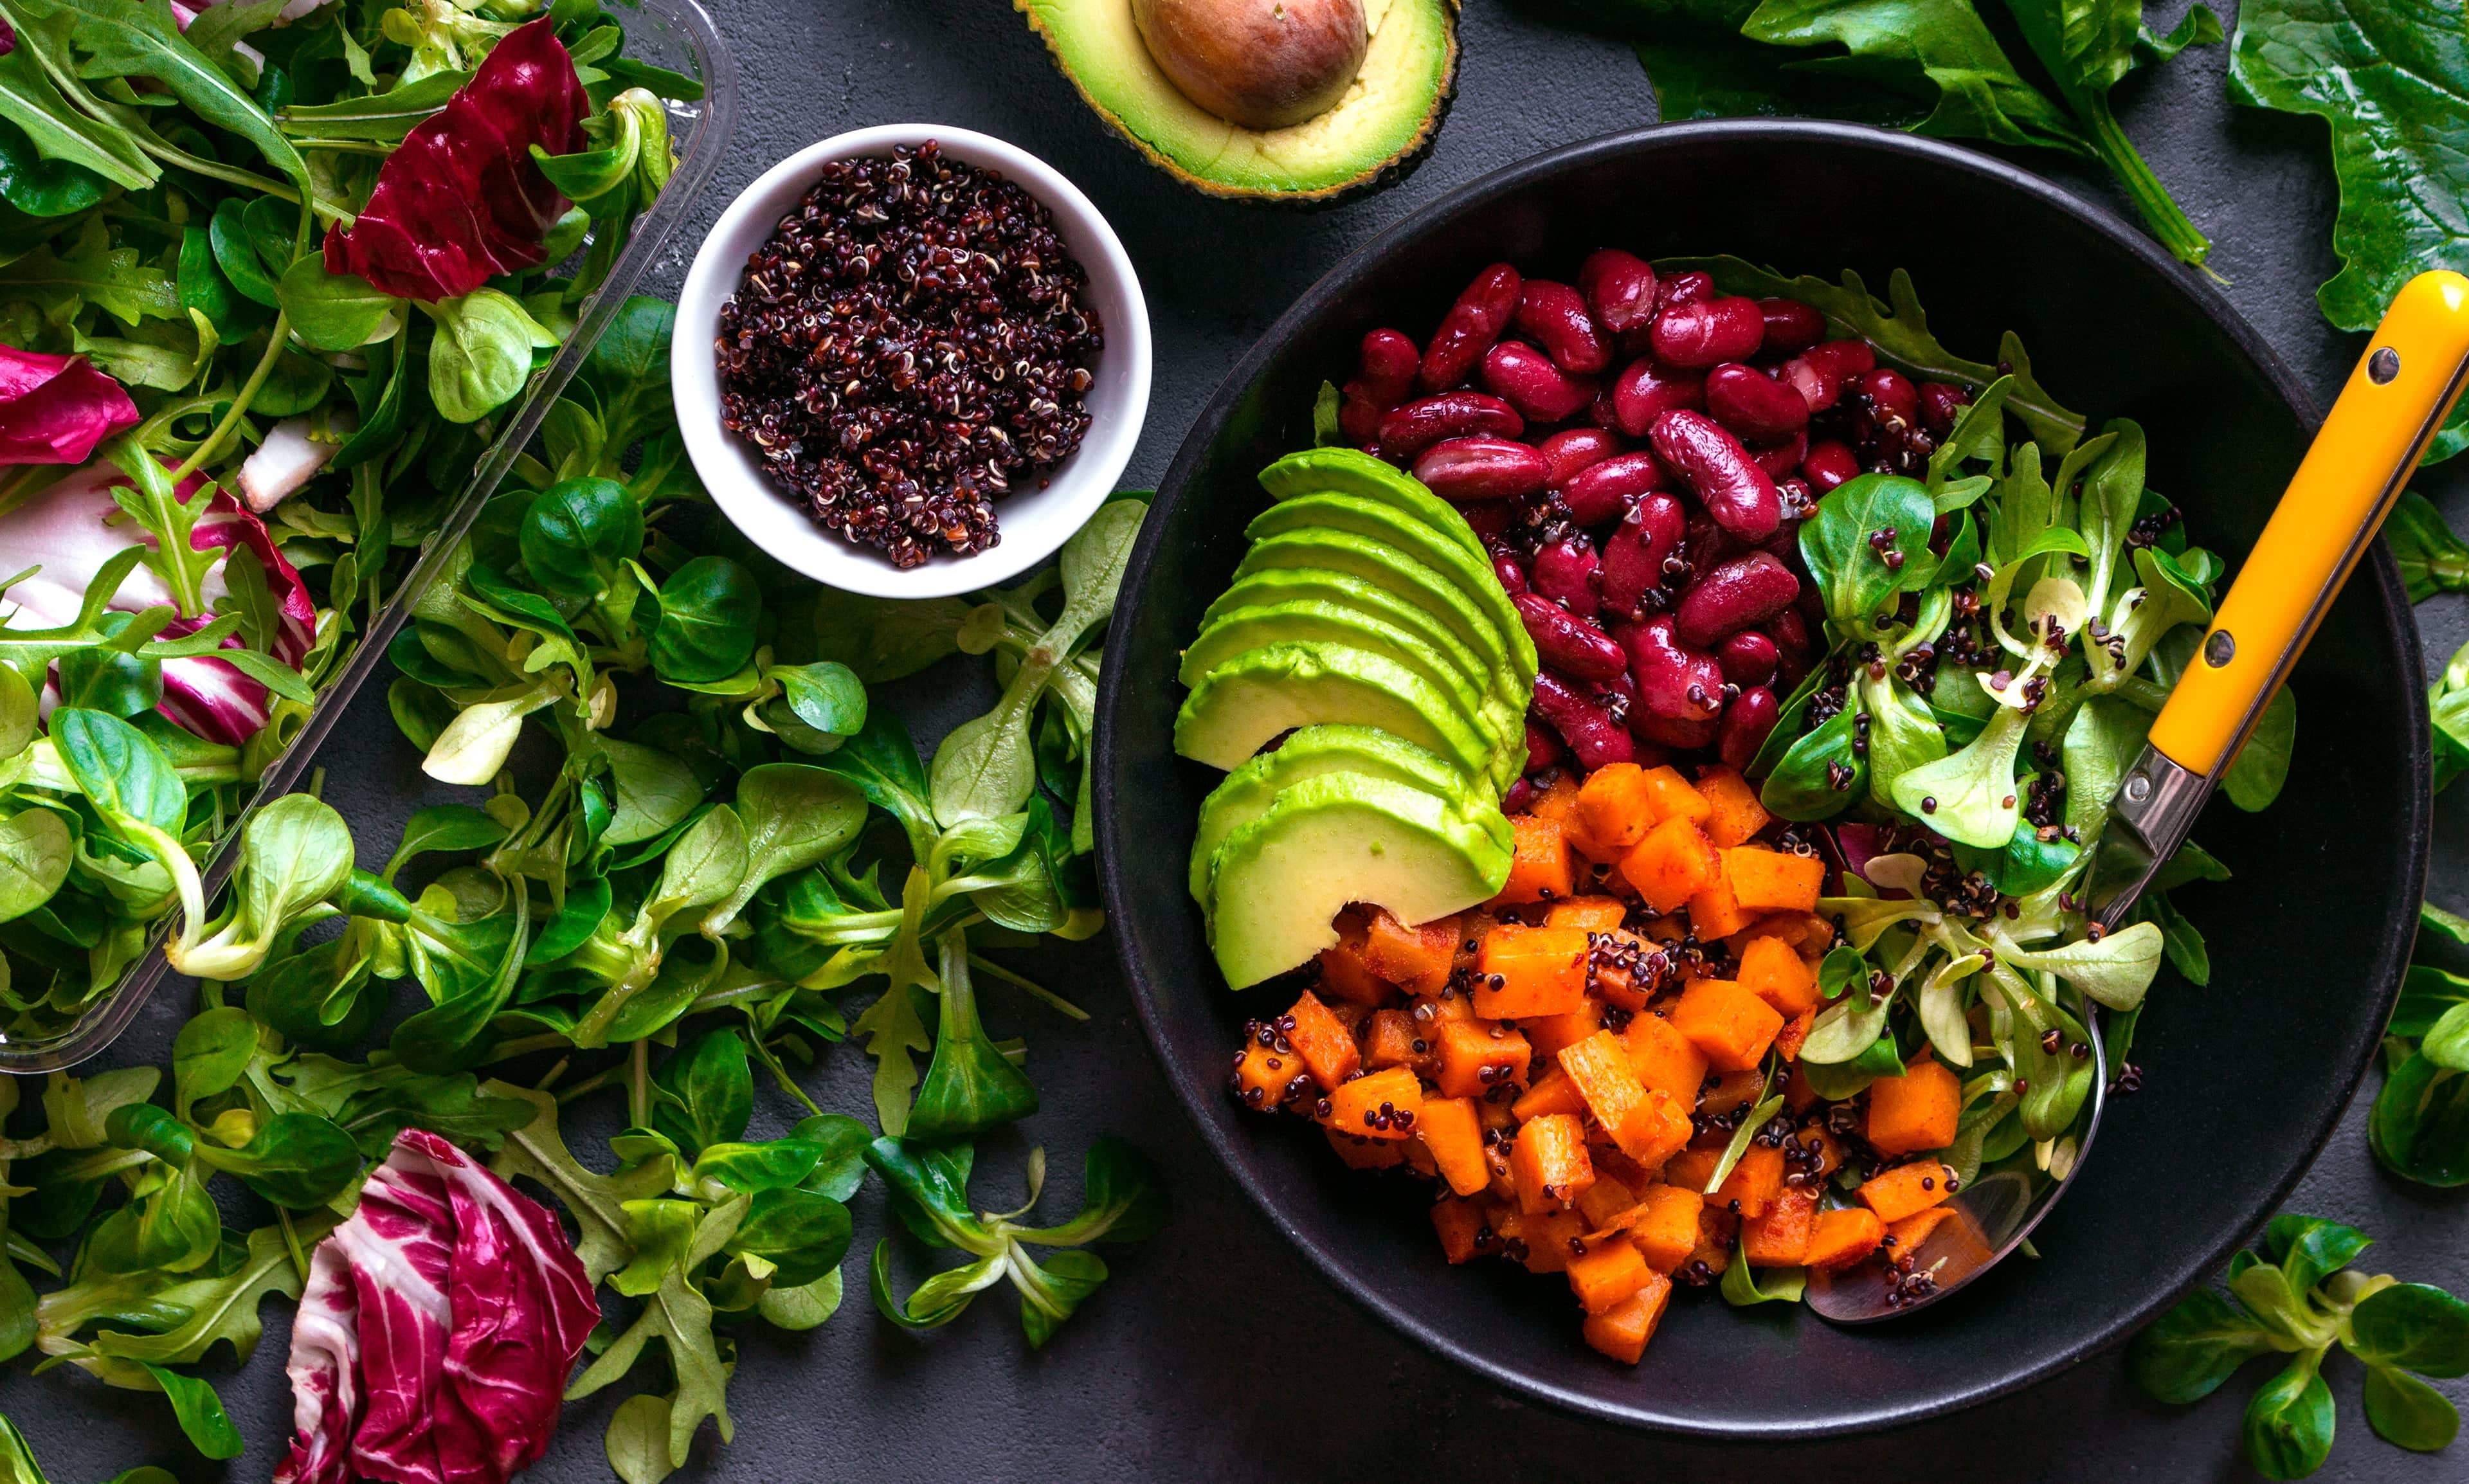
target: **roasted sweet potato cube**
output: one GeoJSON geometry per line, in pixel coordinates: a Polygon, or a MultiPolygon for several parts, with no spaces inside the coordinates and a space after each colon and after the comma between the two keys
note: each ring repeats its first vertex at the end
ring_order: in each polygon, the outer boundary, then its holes
{"type": "Polygon", "coordinates": [[[1396,1009],[1374,1010],[1361,1032],[1362,1065],[1372,1070],[1419,1065],[1428,1053],[1429,1045],[1419,1033],[1416,1021],[1410,1012],[1396,1009]]]}
{"type": "Polygon", "coordinates": [[[1304,991],[1287,1013],[1292,1025],[1283,1031],[1288,1041],[1302,1057],[1325,1092],[1333,1091],[1360,1066],[1360,1051],[1350,1027],[1311,991],[1304,991]]]}
{"type": "Polygon", "coordinates": [[[1741,906],[1735,895],[1727,872],[1719,866],[1705,884],[1688,899],[1687,910],[1693,930],[1702,942],[1727,937],[1743,929],[1758,915],[1741,906]]]}
{"type": "Polygon", "coordinates": [[[1952,1071],[1927,1055],[1897,1077],[1881,1078],[1871,1084],[1866,1131],[1868,1142],[1881,1154],[1891,1156],[1940,1149],[1952,1143],[1957,1129],[1961,1100],[1960,1082],[1952,1071]]]}
{"type": "Polygon", "coordinates": [[[1656,821],[1644,769],[1633,763],[1609,763],[1589,775],[1581,788],[1577,810],[1579,846],[1593,860],[1615,860],[1641,840],[1656,821]]]}
{"type": "MultiPolygon", "coordinates": [[[[1755,1068],[1719,1072],[1709,1085],[1702,1086],[1696,1110],[1710,1115],[1725,1114],[1758,1101],[1765,1084],[1764,1074],[1755,1068]]],[[[1727,1135],[1714,1140],[1719,1145],[1729,1143],[1727,1135]]]]}
{"type": "Polygon", "coordinates": [[[1758,1067],[1784,1022],[1784,1016],[1733,981],[1699,980],[1690,985],[1671,1013],[1671,1022],[1705,1055],[1710,1066],[1722,1071],[1744,1071],[1758,1067]]]}
{"type": "Polygon", "coordinates": [[[1713,814],[1712,806],[1704,795],[1675,769],[1667,764],[1644,769],[1640,781],[1653,817],[1651,823],[1657,826],[1674,817],[1702,824],[1713,814]]]}
{"type": "Polygon", "coordinates": [[[1664,1090],[1683,1110],[1694,1110],[1709,1066],[1702,1051],[1667,1018],[1650,1011],[1635,1015],[1622,1034],[1632,1069],[1643,1086],[1664,1090]]]}
{"type": "Polygon", "coordinates": [[[1687,1260],[1688,1264],[1702,1264],[1710,1274],[1719,1275],[1730,1267],[1741,1218],[1727,1210],[1709,1204],[1700,1211],[1697,1239],[1687,1260]]]}
{"type": "Polygon", "coordinates": [[[1484,1208],[1480,1201],[1451,1196],[1437,1202],[1432,1209],[1432,1220],[1447,1260],[1452,1264],[1463,1264],[1477,1256],[1489,1244],[1483,1240],[1487,1223],[1484,1208]]]}
{"type": "Polygon", "coordinates": [[[1578,830],[1578,813],[1581,791],[1581,783],[1568,770],[1554,770],[1551,782],[1535,795],[1527,805],[1526,815],[1559,824],[1566,836],[1578,830]]]}
{"type": "Polygon", "coordinates": [[[1524,1084],[1532,1054],[1530,1044],[1520,1031],[1466,1018],[1440,1023],[1437,1044],[1437,1084],[1445,1096],[1480,1098],[1501,1085],[1524,1084]]]}
{"type": "Polygon", "coordinates": [[[1485,937],[1478,962],[1474,1008],[1477,1015],[1494,1019],[1519,1019],[1566,1013],[1578,1009],[1585,1001],[1587,940],[1583,929],[1501,924],[1485,937]]]}
{"type": "Polygon", "coordinates": [[[1568,1209],[1595,1179],[1581,1121],[1571,1114],[1551,1114],[1527,1121],[1517,1132],[1510,1162],[1521,1210],[1531,1216],[1568,1209]]]}
{"type": "Polygon", "coordinates": [[[1428,1149],[1439,1174],[1458,1196],[1469,1196],[1487,1189],[1491,1175],[1484,1152],[1483,1131],[1473,1100],[1465,1098],[1424,1099],[1413,1125],[1414,1136],[1428,1149]]]}
{"type": "Polygon", "coordinates": [[[1562,823],[1530,814],[1511,817],[1514,842],[1510,872],[1494,902],[1514,905],[1567,897],[1574,893],[1575,859],[1562,823]]]}
{"type": "Polygon", "coordinates": [[[1397,994],[1393,985],[1373,970],[1368,959],[1368,931],[1364,908],[1350,907],[1340,913],[1333,925],[1339,935],[1337,943],[1318,955],[1318,988],[1327,1003],[1376,1006],[1392,1003],[1397,994]]]}
{"type": "Polygon", "coordinates": [[[1538,1057],[1557,1057],[1561,1050],[1598,1032],[1603,1027],[1602,1005],[1589,999],[1566,1013],[1530,1018],[1519,1023],[1538,1057]]]}
{"type": "Polygon", "coordinates": [[[1589,1244],[1583,1253],[1571,1255],[1565,1273],[1573,1292],[1588,1315],[1602,1313],[1637,1292],[1658,1277],[1631,1243],[1617,1239],[1589,1244]]]}
{"type": "Polygon", "coordinates": [[[1876,1249],[1885,1230],[1874,1212],[1857,1206],[1818,1212],[1803,1260],[1806,1266],[1822,1269],[1840,1269],[1860,1262],[1876,1249]]]}
{"type": "Polygon", "coordinates": [[[1887,1169],[1864,1183],[1858,1189],[1859,1196],[1888,1226],[1946,1201],[1951,1194],[1948,1188],[1949,1168],[1936,1159],[1924,1159],[1887,1169]]]}
{"type": "Polygon", "coordinates": [[[1511,1114],[1521,1122],[1557,1114],[1577,1115],[1585,1112],[1584,1100],[1575,1081],[1556,1064],[1548,1067],[1536,1078],[1533,1086],[1511,1103],[1511,1114]]]}
{"type": "Polygon", "coordinates": [[[1752,1267],[1790,1267],[1803,1265],[1812,1236],[1816,1214],[1817,1194],[1813,1186],[1785,1186],[1760,1216],[1753,1218],[1744,1217],[1742,1231],[1744,1258],[1752,1267]]]}
{"type": "Polygon", "coordinates": [[[1619,929],[1627,918],[1627,905],[1615,897],[1603,895],[1587,895],[1555,903],[1548,910],[1544,925],[1551,927],[1573,927],[1591,932],[1603,933],[1619,929]]]}
{"type": "Polygon", "coordinates": [[[1658,1168],[1688,1141],[1691,1130],[1690,1120],[1661,1089],[1648,1090],[1637,1079],[1621,1038],[1609,1031],[1598,1031],[1591,1036],[1559,1052],[1559,1065],[1578,1088],[1598,1124],[1622,1152],[1645,1169],[1658,1168]]]}
{"type": "Polygon", "coordinates": [[[1326,1094],[1330,1110],[1323,1122],[1338,1131],[1362,1137],[1401,1142],[1411,1138],[1422,1107],[1421,1085],[1412,1071],[1402,1067],[1369,1073],[1345,1083],[1326,1094]]]}
{"type": "Polygon", "coordinates": [[[1795,1112],[1804,1112],[1820,1101],[1819,1096],[1796,1062],[1785,1085],[1786,1105],[1795,1112]]]}
{"type": "Polygon", "coordinates": [[[1669,1304],[1673,1286],[1667,1277],[1650,1270],[1650,1281],[1625,1300],[1599,1314],[1590,1314],[1584,1322],[1582,1333],[1588,1345],[1615,1360],[1633,1365],[1638,1363],[1669,1304]]]}
{"type": "Polygon", "coordinates": [[[1667,1183],[1702,1194],[1721,1157],[1722,1149],[1718,1144],[1703,1148],[1694,1147],[1685,1148],[1667,1161],[1662,1174],[1667,1183]]]}
{"type": "Polygon", "coordinates": [[[1611,1172],[1607,1165],[1617,1151],[1589,1152],[1596,1165],[1596,1183],[1579,1199],[1578,1210],[1592,1229],[1599,1231],[1612,1227],[1639,1202],[1637,1190],[1623,1178],[1611,1172]]]}
{"type": "Polygon", "coordinates": [[[1537,1215],[1520,1215],[1520,1240],[1524,1245],[1522,1264],[1530,1273],[1564,1273],[1578,1244],[1582,1245],[1586,1230],[1583,1218],[1575,1210],[1555,1210],[1537,1215]]]}
{"type": "Polygon", "coordinates": [[[1786,1062],[1796,1063],[1810,1032],[1812,1029],[1816,1011],[1812,1009],[1805,1009],[1786,1022],[1773,1043],[1775,1053],[1786,1062]]]}
{"type": "Polygon", "coordinates": [[[1734,900],[1742,910],[1753,915],[1781,912],[1813,913],[1820,896],[1826,867],[1822,858],[1770,850],[1760,846],[1739,846],[1721,851],[1734,900]]]}
{"type": "Polygon", "coordinates": [[[1668,972],[1668,962],[1658,946],[1627,930],[1616,926],[1597,931],[1587,962],[1589,991],[1600,1000],[1633,1013],[1647,1009],[1668,972]]]}
{"type": "Polygon", "coordinates": [[[1363,1138],[1342,1132],[1333,1127],[1325,1127],[1325,1132],[1332,1148],[1350,1168],[1357,1170],[1382,1170],[1396,1167],[1405,1162],[1405,1145],[1399,1141],[1363,1138]]]}
{"type": "Polygon", "coordinates": [[[1772,818],[1759,801],[1756,792],[1737,771],[1724,766],[1709,766],[1700,770],[1696,784],[1696,792],[1706,800],[1709,812],[1703,824],[1710,839],[1720,847],[1739,846],[1758,834],[1772,818]]]}
{"type": "Polygon", "coordinates": [[[1281,1051],[1273,1046],[1262,1044],[1256,1033],[1247,1037],[1234,1075],[1234,1091],[1238,1101],[1248,1107],[1269,1112],[1299,1097],[1317,1097],[1317,1087],[1303,1058],[1291,1049],[1281,1051]]]}
{"type": "Polygon", "coordinates": [[[1620,861],[1621,874],[1649,907],[1658,914],[1673,914],[1720,875],[1720,857],[1696,823],[1685,817],[1674,816],[1660,823],[1620,861]]]}
{"type": "Polygon", "coordinates": [[[1375,907],[1369,910],[1362,954],[1366,966],[1378,977],[1419,994],[1433,994],[1447,983],[1460,940],[1460,921],[1454,915],[1410,928],[1385,910],[1375,907]]]}
{"type": "Polygon", "coordinates": [[[1642,1194],[1640,1212],[1628,1220],[1626,1233],[1651,1268],[1666,1274],[1675,1270],[1685,1263],[1696,1244],[1704,1198],[1698,1191],[1673,1184],[1650,1185],[1642,1194]]]}
{"type": "Polygon", "coordinates": [[[1784,1161],[1781,1149],[1753,1143],[1710,1199],[1711,1204],[1749,1219],[1763,1216],[1783,1191],[1784,1161]]]}
{"type": "Polygon", "coordinates": [[[1819,986],[1815,972],[1791,944],[1777,937],[1750,938],[1742,953],[1736,981],[1788,1019],[1818,1006],[1819,986]]]}

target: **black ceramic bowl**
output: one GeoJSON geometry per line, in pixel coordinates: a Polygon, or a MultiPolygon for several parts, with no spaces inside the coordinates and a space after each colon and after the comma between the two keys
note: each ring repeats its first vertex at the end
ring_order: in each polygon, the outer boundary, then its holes
{"type": "Polygon", "coordinates": [[[1198,803],[1221,775],[1173,756],[1177,655],[1243,552],[1243,525],[1264,503],[1255,473],[1309,440],[1315,389],[1350,374],[1357,338],[1381,324],[1424,336],[1472,273],[1493,260],[1565,281],[1593,247],[1616,244],[1648,257],[1726,251],[1794,273],[1857,269],[1881,293],[1892,267],[1907,267],[1942,341],[1984,360],[2011,327],[2053,395],[2093,418],[2134,417],[2151,436],[2150,482],[2181,502],[2200,541],[2231,555],[2247,549],[2300,456],[2316,417],[2291,372],[2215,293],[2125,224],[1996,159],[1904,135],[1806,122],[1748,121],[1659,128],[1581,144],[1501,172],[1407,220],[1340,265],[1276,323],[1205,407],[1157,495],[1109,638],[1098,729],[1096,802],[1106,897],[1140,1012],[1177,1092],[1237,1183],[1339,1287],[1418,1341],[1509,1387],[1574,1411],[1648,1427],[1711,1435],[1790,1437],[1870,1428],[1966,1406],[2045,1376],[2122,1338],[2218,1265],[2291,1190],[2349,1100],[2387,1018],[2421,895],[2429,825],[2428,730],[2415,630],[2393,563],[2380,545],[2335,606],[2296,672],[2298,752],[2284,794],[2261,816],[2215,802],[2195,834],[2236,872],[2178,898],[2210,943],[2208,988],[2162,975],[2143,1016],[2132,1058],[2146,1072],[2141,1093],[2113,1100],[2087,1172],[2034,1238],[2042,1258],[2009,1262],[1950,1301],[1889,1325],[1838,1330],[1793,1305],[1730,1310],[1712,1292],[1682,1292],[1635,1370],[1588,1351],[1566,1286],[1495,1262],[1446,1266],[1428,1221],[1422,1182],[1348,1172],[1308,1125],[1239,1110],[1225,1088],[1242,1020],[1283,1009],[1276,989],[1230,993],[1213,966],[1183,880],[1198,803]]]}

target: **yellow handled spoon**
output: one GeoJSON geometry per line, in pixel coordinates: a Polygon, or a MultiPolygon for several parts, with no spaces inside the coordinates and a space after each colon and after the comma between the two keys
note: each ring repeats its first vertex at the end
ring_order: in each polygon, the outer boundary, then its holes
{"type": "MultiPolygon", "coordinates": [[[[2111,798],[2087,884],[2086,910],[2100,931],[2117,928],[2158,870],[2172,857],[2377,532],[2469,380],[2469,277],[2447,270],[2415,276],[2395,297],[2221,605],[2197,653],[2152,725],[2146,745],[2111,798]]],[[[2019,1173],[1993,1173],[1969,1183],[1945,1204],[1955,1209],[1891,1272],[1876,1262],[1809,1277],[1808,1302],[1830,1321],[1862,1323],[1912,1312],[1962,1287],[2019,1245],[2079,1173],[2100,1123],[2109,1073],[2096,1033],[2093,1092],[2075,1158],[2062,1179],[2037,1183],[2019,1173]]]]}

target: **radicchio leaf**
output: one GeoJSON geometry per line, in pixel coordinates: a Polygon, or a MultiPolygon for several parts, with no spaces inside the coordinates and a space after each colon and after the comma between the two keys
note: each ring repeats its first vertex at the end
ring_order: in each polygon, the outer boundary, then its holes
{"type": "Polygon", "coordinates": [[[0,466],[30,464],[73,464],[85,462],[104,439],[137,423],[140,415],[125,388],[81,356],[44,354],[0,345],[0,466]]]}
{"type": "MultiPolygon", "coordinates": [[[[0,572],[39,569],[0,592],[0,623],[30,629],[74,623],[94,573],[131,544],[152,545],[153,537],[125,518],[110,490],[129,480],[108,462],[99,461],[42,490],[0,517],[0,572]]],[[[265,685],[219,658],[195,657],[164,661],[163,715],[211,743],[238,746],[265,726],[272,707],[265,685]]],[[[191,531],[191,545],[199,551],[246,545],[257,558],[281,615],[270,657],[295,669],[312,648],[316,610],[302,578],[279,551],[265,524],[219,489],[191,531]]],[[[155,573],[142,566],[124,580],[109,605],[113,611],[132,613],[173,604],[170,591],[155,573]]],[[[202,585],[209,606],[222,604],[228,595],[223,566],[218,561],[202,585]]],[[[177,638],[202,627],[207,617],[176,618],[162,629],[160,638],[177,638]]],[[[185,500],[202,481],[195,475],[177,491],[185,500]]],[[[224,647],[242,647],[237,635],[224,647]]],[[[45,711],[57,696],[47,690],[45,711]]]]}
{"type": "Polygon", "coordinates": [[[364,1187],[358,1211],[317,1248],[297,1319],[288,1371],[294,1384],[295,1438],[277,1484],[342,1484],[360,1476],[404,1484],[500,1484],[542,1455],[555,1426],[567,1375],[600,1315],[588,1278],[556,1217],[433,1134],[407,1128],[364,1187]]]}
{"type": "Polygon", "coordinates": [[[413,129],[381,168],[368,202],[351,229],[330,231],[324,241],[325,267],[331,275],[356,274],[396,297],[431,301],[462,297],[490,279],[543,261],[543,240],[568,205],[531,157],[533,145],[555,156],[582,149],[586,95],[568,55],[545,16],[507,35],[441,111],[413,129]]]}

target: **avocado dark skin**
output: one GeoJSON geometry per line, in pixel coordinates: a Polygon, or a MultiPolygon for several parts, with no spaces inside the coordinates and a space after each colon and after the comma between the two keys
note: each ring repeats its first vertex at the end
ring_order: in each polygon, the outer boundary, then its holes
{"type": "Polygon", "coordinates": [[[1249,128],[1267,130],[1297,125],[1332,107],[1360,72],[1369,41],[1362,0],[1131,0],[1135,23],[1158,66],[1191,102],[1213,115],[1249,128]]]}

